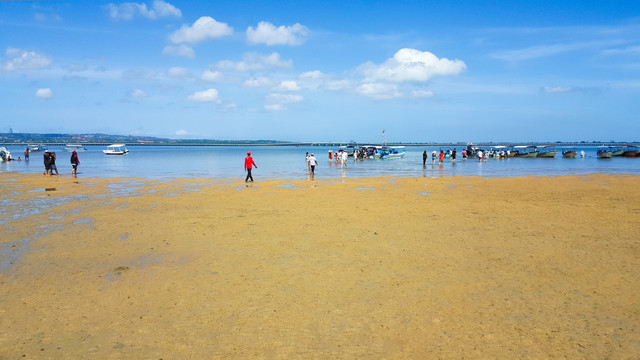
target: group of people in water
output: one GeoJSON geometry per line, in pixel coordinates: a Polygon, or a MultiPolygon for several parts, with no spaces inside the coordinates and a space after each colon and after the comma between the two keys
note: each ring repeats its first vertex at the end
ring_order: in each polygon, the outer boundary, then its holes
{"type": "MultiPolygon", "coordinates": [[[[43,156],[45,171],[44,169],[43,175],[52,176],[55,171],[55,176],[60,176],[56,164],[56,158],[57,160],[56,152],[51,152],[45,149],[43,156]]],[[[77,176],[77,168],[80,163],[78,156],[75,150],[71,153],[70,162],[72,166],[71,175],[75,177],[77,176]]],[[[25,159],[28,160],[29,148],[25,152],[25,159]]]]}

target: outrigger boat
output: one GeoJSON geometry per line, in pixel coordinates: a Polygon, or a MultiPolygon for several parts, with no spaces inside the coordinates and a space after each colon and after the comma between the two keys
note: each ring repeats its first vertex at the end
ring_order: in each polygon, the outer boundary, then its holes
{"type": "Polygon", "coordinates": [[[108,146],[106,150],[102,151],[107,155],[124,155],[128,154],[129,151],[124,144],[113,144],[108,146]]]}

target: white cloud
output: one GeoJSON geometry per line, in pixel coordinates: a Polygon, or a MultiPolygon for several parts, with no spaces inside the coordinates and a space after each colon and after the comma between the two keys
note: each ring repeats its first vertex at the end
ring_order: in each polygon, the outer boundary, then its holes
{"type": "Polygon", "coordinates": [[[108,11],[111,18],[115,20],[130,20],[139,15],[151,19],[156,19],[164,17],[182,17],[181,11],[174,6],[162,0],[155,0],[149,9],[145,3],[140,3],[126,2],[118,5],[111,3],[105,6],[106,10],[108,11]]]}
{"type": "Polygon", "coordinates": [[[268,94],[265,99],[266,100],[265,109],[273,111],[283,111],[288,109],[284,104],[289,104],[301,102],[305,99],[301,95],[281,94],[268,94]]]}
{"type": "Polygon", "coordinates": [[[182,67],[172,67],[167,71],[167,75],[172,78],[183,79],[191,78],[189,72],[186,68],[182,67]]]}
{"type": "Polygon", "coordinates": [[[299,45],[303,43],[309,31],[306,27],[298,23],[292,26],[282,26],[276,27],[272,24],[268,22],[260,22],[257,27],[258,28],[248,27],[246,33],[248,42],[252,44],[281,45],[299,45]]]}
{"type": "Polygon", "coordinates": [[[47,68],[51,65],[52,61],[51,58],[33,51],[22,50],[15,48],[8,48],[5,53],[6,62],[2,64],[0,68],[8,71],[27,70],[35,70],[47,68]]]}
{"type": "Polygon", "coordinates": [[[183,136],[184,135],[188,135],[188,132],[185,130],[177,130],[175,133],[175,135],[183,136]]]}
{"type": "Polygon", "coordinates": [[[372,98],[381,100],[401,97],[402,95],[398,90],[397,86],[392,84],[376,83],[365,83],[357,88],[357,92],[362,95],[372,98]]]}
{"type": "Polygon", "coordinates": [[[425,52],[413,49],[403,48],[394,54],[394,57],[386,60],[383,64],[377,65],[369,62],[359,67],[359,69],[365,76],[365,81],[372,82],[378,81],[403,82],[425,82],[434,76],[456,75],[467,69],[464,62],[460,60],[449,60],[445,58],[441,59],[429,52],[425,52]]]}
{"type": "Polygon", "coordinates": [[[169,45],[165,46],[163,50],[163,54],[169,55],[173,55],[178,56],[190,58],[195,58],[195,54],[194,50],[190,47],[184,44],[180,44],[179,46],[173,46],[169,45]]]}
{"type": "Polygon", "coordinates": [[[201,76],[201,80],[207,82],[216,82],[221,80],[223,76],[221,72],[217,71],[215,71],[207,70],[203,72],[201,76]]]}
{"type": "Polygon", "coordinates": [[[573,89],[569,87],[555,86],[546,86],[542,88],[543,92],[550,94],[557,93],[568,93],[573,91],[573,89]]]}
{"type": "Polygon", "coordinates": [[[352,86],[349,80],[331,80],[333,81],[328,81],[324,84],[324,88],[327,90],[334,91],[339,91],[343,90],[350,89],[352,86]]]}
{"type": "Polygon", "coordinates": [[[286,110],[286,107],[280,104],[268,104],[264,105],[264,108],[271,111],[281,111],[286,110]]]}
{"type": "Polygon", "coordinates": [[[312,80],[322,79],[325,75],[320,71],[316,71],[318,70],[314,71],[305,72],[299,75],[299,78],[302,79],[314,79],[312,80]]]}
{"type": "Polygon", "coordinates": [[[198,102],[217,102],[218,100],[218,91],[215,89],[208,89],[208,90],[197,92],[187,97],[187,101],[198,102]]]}
{"type": "Polygon", "coordinates": [[[183,43],[196,43],[230,35],[233,33],[233,29],[225,23],[218,22],[214,19],[208,16],[203,16],[196,21],[192,26],[183,25],[180,29],[176,31],[169,37],[170,41],[176,44],[183,43]]]}
{"type": "Polygon", "coordinates": [[[410,96],[413,98],[426,98],[431,97],[434,95],[432,91],[422,90],[415,90],[411,92],[410,96]]]}
{"type": "Polygon", "coordinates": [[[137,89],[135,89],[131,91],[130,96],[133,98],[143,98],[147,97],[147,95],[143,90],[137,89]]]}
{"type": "Polygon", "coordinates": [[[141,69],[130,69],[128,70],[127,70],[122,73],[122,77],[126,79],[152,79],[156,77],[157,73],[153,71],[149,70],[141,69]]]}
{"type": "Polygon", "coordinates": [[[49,99],[53,98],[53,93],[51,89],[49,88],[39,88],[41,89],[37,89],[35,96],[38,98],[43,99],[49,99]]]}
{"type": "Polygon", "coordinates": [[[253,71],[268,68],[276,67],[285,68],[289,68],[292,64],[292,60],[285,61],[281,60],[279,54],[275,52],[269,55],[263,55],[255,53],[247,53],[243,55],[243,60],[239,62],[234,62],[226,60],[224,61],[220,61],[217,65],[218,68],[222,69],[244,71],[253,71]]]}
{"type": "Polygon", "coordinates": [[[282,82],[278,85],[277,90],[286,91],[298,91],[300,90],[300,86],[298,85],[296,81],[280,81],[282,82]]]}
{"type": "Polygon", "coordinates": [[[272,83],[268,78],[264,77],[258,77],[256,78],[249,79],[245,81],[244,81],[243,85],[247,87],[265,88],[270,87],[272,83]]]}
{"type": "Polygon", "coordinates": [[[300,102],[304,100],[303,96],[299,95],[285,94],[269,94],[266,98],[269,103],[293,103],[300,102]]]}

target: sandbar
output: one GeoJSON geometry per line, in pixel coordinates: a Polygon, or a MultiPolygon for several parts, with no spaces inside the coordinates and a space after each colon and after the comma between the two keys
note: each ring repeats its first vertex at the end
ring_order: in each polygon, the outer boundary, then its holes
{"type": "Polygon", "coordinates": [[[0,201],[4,214],[0,226],[0,359],[190,359],[263,358],[269,359],[604,358],[638,358],[640,350],[640,176],[600,174],[550,177],[483,178],[479,177],[350,178],[311,180],[259,180],[249,185],[237,180],[197,179],[90,179],[7,173],[0,174],[0,201]]]}

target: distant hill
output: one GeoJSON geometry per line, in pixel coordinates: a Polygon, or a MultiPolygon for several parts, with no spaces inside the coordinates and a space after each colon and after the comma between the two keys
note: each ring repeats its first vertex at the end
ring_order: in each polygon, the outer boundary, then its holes
{"type": "Polygon", "coordinates": [[[0,133],[0,144],[65,144],[69,143],[92,144],[107,144],[118,143],[148,145],[230,145],[238,144],[240,145],[247,144],[285,144],[290,142],[267,140],[226,140],[204,139],[174,139],[145,136],[98,134],[49,134],[27,133],[0,133]]]}

